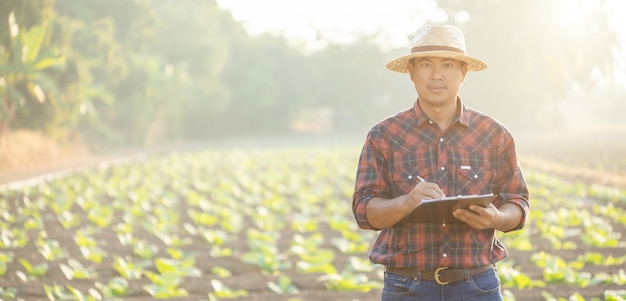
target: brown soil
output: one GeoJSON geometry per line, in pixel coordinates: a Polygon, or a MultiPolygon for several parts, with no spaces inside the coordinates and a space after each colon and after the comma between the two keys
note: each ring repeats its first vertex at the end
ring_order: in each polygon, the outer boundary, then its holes
{"type": "MultiPolygon", "coordinates": [[[[380,300],[380,289],[366,293],[328,291],[318,279],[322,274],[309,274],[298,272],[293,269],[281,272],[286,275],[299,290],[296,294],[278,294],[268,290],[267,283],[277,279],[277,275],[267,275],[254,265],[244,263],[235,256],[229,257],[213,257],[209,255],[210,247],[202,238],[196,235],[187,235],[192,241],[182,250],[196,253],[196,266],[204,276],[187,278],[180,286],[189,292],[189,297],[175,299],[178,300],[208,300],[208,294],[213,291],[209,280],[218,278],[210,273],[213,267],[222,267],[232,272],[231,277],[219,278],[224,284],[234,289],[242,289],[248,291],[248,296],[237,298],[233,300],[347,300],[380,300]]],[[[98,272],[98,278],[89,280],[67,280],[59,266],[68,262],[65,258],[52,262],[49,271],[42,278],[24,282],[15,275],[17,271],[25,271],[21,264],[16,260],[8,265],[6,274],[0,278],[0,289],[17,288],[19,299],[28,301],[47,299],[42,285],[70,285],[85,293],[97,282],[105,283],[118,274],[112,267],[113,258],[108,257],[98,264],[82,263],[92,267],[98,272]]],[[[529,261],[532,254],[541,250],[549,250],[567,260],[574,260],[577,255],[590,251],[599,252],[605,255],[624,256],[624,248],[595,248],[587,247],[581,242],[577,243],[581,248],[571,251],[552,250],[549,242],[535,234],[532,239],[534,249],[530,251],[510,250],[510,257],[521,271],[535,279],[542,279],[542,271],[529,261]]],[[[97,165],[113,158],[95,157],[88,157],[80,160],[71,160],[37,168],[0,174],[0,183],[5,183],[20,179],[46,180],[55,175],[60,176],[97,165]]],[[[543,288],[523,289],[505,288],[513,293],[518,301],[543,300],[542,291],[566,298],[575,293],[579,293],[588,300],[594,297],[603,300],[604,291],[624,289],[618,285],[596,285],[582,288],[564,284],[550,284],[543,288]]],[[[50,238],[67,243],[69,255],[73,258],[82,258],[80,252],[71,241],[76,228],[64,229],[49,207],[41,212],[45,227],[50,238]]],[[[594,174],[587,169],[578,170],[565,167],[546,160],[529,157],[523,159],[532,168],[544,169],[558,175],[578,179],[582,176],[589,177],[594,174]]],[[[104,229],[98,236],[98,243],[106,253],[129,258],[133,257],[132,247],[122,245],[112,229],[104,229]]],[[[34,264],[45,262],[34,243],[37,233],[29,233],[31,242],[21,248],[7,249],[1,251],[11,251],[34,264]]],[[[122,299],[127,300],[154,300],[142,287],[150,282],[145,277],[131,281],[130,292],[122,299]]],[[[162,241],[149,233],[139,233],[135,235],[159,246],[159,257],[169,257],[162,241]]],[[[626,266],[586,266],[583,272],[595,273],[603,272],[615,274],[626,266]]],[[[245,231],[241,231],[240,237],[230,240],[229,247],[240,252],[245,252],[245,231]]],[[[365,259],[368,254],[343,254],[337,250],[334,265],[343,267],[351,255],[365,259]]],[[[23,201],[18,195],[4,201],[9,204],[9,215],[19,215],[18,209],[23,201]]],[[[603,175],[607,184],[625,187],[622,176],[603,175]]],[[[337,232],[321,227],[326,242],[337,236],[337,232]]],[[[381,271],[379,267],[376,271],[366,273],[371,280],[380,280],[381,271]]],[[[138,157],[126,155],[113,157],[121,162],[132,161],[138,157]]],[[[613,224],[619,233],[626,233],[625,225],[613,224]]],[[[295,233],[284,230],[281,237],[291,238],[295,233]]],[[[180,223],[190,222],[189,217],[180,223]]],[[[86,213],[77,208],[76,213],[86,213]]]]}

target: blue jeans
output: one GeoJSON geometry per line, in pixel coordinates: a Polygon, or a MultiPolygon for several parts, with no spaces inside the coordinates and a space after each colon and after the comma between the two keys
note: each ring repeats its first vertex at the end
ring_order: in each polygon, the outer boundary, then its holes
{"type": "Polygon", "coordinates": [[[503,301],[500,291],[500,280],[494,268],[470,277],[463,280],[444,285],[440,285],[433,281],[427,281],[398,275],[385,272],[384,285],[382,296],[382,301],[414,301],[418,300],[423,301],[468,301],[472,300],[481,301],[503,301]]]}

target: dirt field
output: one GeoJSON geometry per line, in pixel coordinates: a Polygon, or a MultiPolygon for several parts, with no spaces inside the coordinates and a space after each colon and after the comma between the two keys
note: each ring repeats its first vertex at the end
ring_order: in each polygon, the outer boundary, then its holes
{"type": "MultiPolygon", "coordinates": [[[[235,290],[245,290],[248,294],[232,300],[362,300],[380,300],[380,289],[375,289],[369,292],[345,292],[328,290],[320,279],[325,273],[302,273],[294,268],[283,270],[279,274],[288,277],[295,288],[299,289],[297,293],[278,294],[268,289],[268,283],[278,281],[278,276],[265,273],[256,265],[243,262],[239,257],[244,250],[249,250],[244,230],[236,237],[230,237],[225,247],[238,251],[231,256],[218,257],[211,255],[212,248],[200,236],[185,233],[183,238],[188,239],[188,245],[178,248],[184,252],[195,254],[195,267],[202,273],[203,277],[187,277],[179,286],[190,294],[173,300],[209,300],[208,294],[215,291],[211,284],[211,279],[218,279],[225,285],[235,290]],[[220,267],[232,272],[229,277],[216,277],[211,270],[216,267],[220,267]]],[[[50,262],[51,266],[44,276],[24,281],[18,276],[17,271],[25,272],[23,265],[16,260],[7,264],[4,276],[0,277],[0,287],[6,292],[11,289],[16,289],[16,295],[4,294],[4,300],[47,300],[44,285],[71,286],[86,294],[96,288],[95,283],[106,283],[119,274],[112,267],[114,263],[114,256],[107,256],[99,263],[90,265],[97,273],[97,278],[68,280],[60,265],[69,263],[67,258],[82,258],[81,251],[72,239],[83,224],[67,229],[62,225],[52,209],[45,207],[39,212],[49,238],[57,241],[67,249],[67,257],[50,262]]],[[[520,271],[534,279],[542,279],[544,271],[531,262],[532,255],[542,250],[557,254],[566,261],[575,261],[582,253],[595,252],[614,257],[624,256],[624,245],[626,238],[622,234],[620,247],[611,248],[586,246],[579,236],[571,236],[565,240],[580,246],[574,250],[554,250],[551,243],[534,231],[531,235],[532,250],[509,249],[511,258],[520,271]]],[[[554,154],[546,152],[542,159],[535,155],[545,152],[539,149],[535,152],[528,151],[524,161],[528,163],[528,168],[548,172],[572,180],[598,180],[598,175],[602,176],[602,183],[617,187],[623,187],[623,170],[619,169],[615,172],[600,172],[588,166],[579,166],[573,168],[554,159],[554,154]]],[[[611,284],[601,284],[585,287],[580,287],[565,283],[551,283],[545,287],[529,289],[504,288],[513,294],[517,301],[544,300],[544,292],[557,296],[568,297],[575,293],[582,295],[587,300],[603,300],[604,291],[625,289],[623,285],[611,284]]],[[[105,254],[113,254],[129,259],[133,257],[133,246],[122,244],[114,229],[108,228],[94,235],[105,254]]],[[[28,232],[31,241],[23,247],[0,250],[14,252],[16,257],[25,258],[35,264],[45,262],[35,241],[38,234],[35,230],[28,232]]],[[[151,282],[145,277],[130,281],[128,292],[121,300],[150,300],[154,299],[143,288],[151,282]]],[[[5,221],[11,216],[19,216],[26,200],[19,194],[3,194],[7,214],[3,214],[5,221]]],[[[155,256],[168,257],[167,246],[163,240],[144,230],[135,233],[135,237],[159,248],[155,256]]],[[[626,268],[623,262],[620,266],[587,265],[580,272],[594,274],[599,273],[618,274],[626,268]]],[[[336,249],[330,242],[341,235],[326,224],[320,224],[317,232],[322,233],[324,241],[320,247],[336,249]]],[[[277,247],[282,250],[287,249],[298,232],[286,228],[281,230],[277,247]]],[[[367,258],[366,252],[355,254],[336,252],[333,265],[339,267],[346,266],[352,257],[367,258]]],[[[360,273],[372,280],[380,281],[382,270],[377,266],[373,271],[360,273]]],[[[611,225],[616,233],[626,234],[626,227],[613,221],[611,225]]],[[[188,214],[182,214],[178,225],[195,224],[188,214]]],[[[181,202],[174,210],[183,213],[189,209],[187,203],[181,202]]],[[[71,209],[73,214],[84,215],[89,213],[76,206],[71,209]]],[[[92,160],[72,167],[80,168],[86,165],[96,165],[100,160],[92,160]]],[[[615,153],[621,157],[626,148],[614,148],[615,153]]],[[[255,227],[250,220],[244,222],[244,228],[255,227]]],[[[121,216],[115,215],[112,224],[122,221],[121,216]]],[[[128,156],[124,160],[134,160],[138,157],[128,156]]],[[[626,204],[620,203],[619,208],[626,209],[626,204]]],[[[290,261],[295,262],[296,258],[292,255],[290,261]]],[[[45,170],[58,172],[63,169],[45,170]]],[[[150,271],[156,272],[155,268],[151,266],[150,271]]],[[[5,232],[3,239],[8,239],[5,232]]]]}

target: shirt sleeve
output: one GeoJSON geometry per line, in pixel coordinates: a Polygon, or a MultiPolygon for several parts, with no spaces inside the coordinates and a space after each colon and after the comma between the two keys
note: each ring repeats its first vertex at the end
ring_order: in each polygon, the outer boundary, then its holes
{"type": "Polygon", "coordinates": [[[499,201],[494,205],[500,206],[506,203],[513,203],[519,206],[523,211],[523,216],[519,224],[506,232],[522,229],[525,225],[526,219],[530,211],[529,197],[529,193],[526,181],[519,163],[515,148],[514,141],[511,135],[507,131],[506,135],[504,147],[500,157],[501,158],[500,165],[498,169],[498,180],[500,189],[499,193],[499,201]]]}
{"type": "Polygon", "coordinates": [[[363,229],[380,230],[370,225],[366,215],[366,207],[369,201],[374,197],[378,197],[389,198],[390,194],[388,174],[389,174],[385,157],[384,146],[381,146],[381,140],[376,138],[376,131],[370,131],[361,152],[358,165],[354,190],[352,207],[354,216],[359,227],[363,229]]]}

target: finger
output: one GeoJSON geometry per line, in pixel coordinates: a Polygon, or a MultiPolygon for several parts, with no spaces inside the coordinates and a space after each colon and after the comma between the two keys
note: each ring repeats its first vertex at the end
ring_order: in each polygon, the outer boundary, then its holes
{"type": "Polygon", "coordinates": [[[445,195],[441,189],[436,183],[428,182],[421,182],[417,184],[415,188],[422,189],[423,189],[425,196],[426,194],[432,198],[438,198],[445,197],[445,195]]]}
{"type": "Polygon", "coordinates": [[[442,193],[441,193],[440,189],[434,188],[428,188],[423,191],[424,195],[431,199],[435,199],[443,197],[442,193]]]}
{"type": "Polygon", "coordinates": [[[486,208],[478,205],[470,205],[468,209],[479,214],[484,213],[486,208]]]}
{"type": "Polygon", "coordinates": [[[428,199],[435,199],[440,197],[440,194],[435,189],[427,187],[417,187],[412,191],[411,192],[411,197],[417,200],[428,199]]]}

